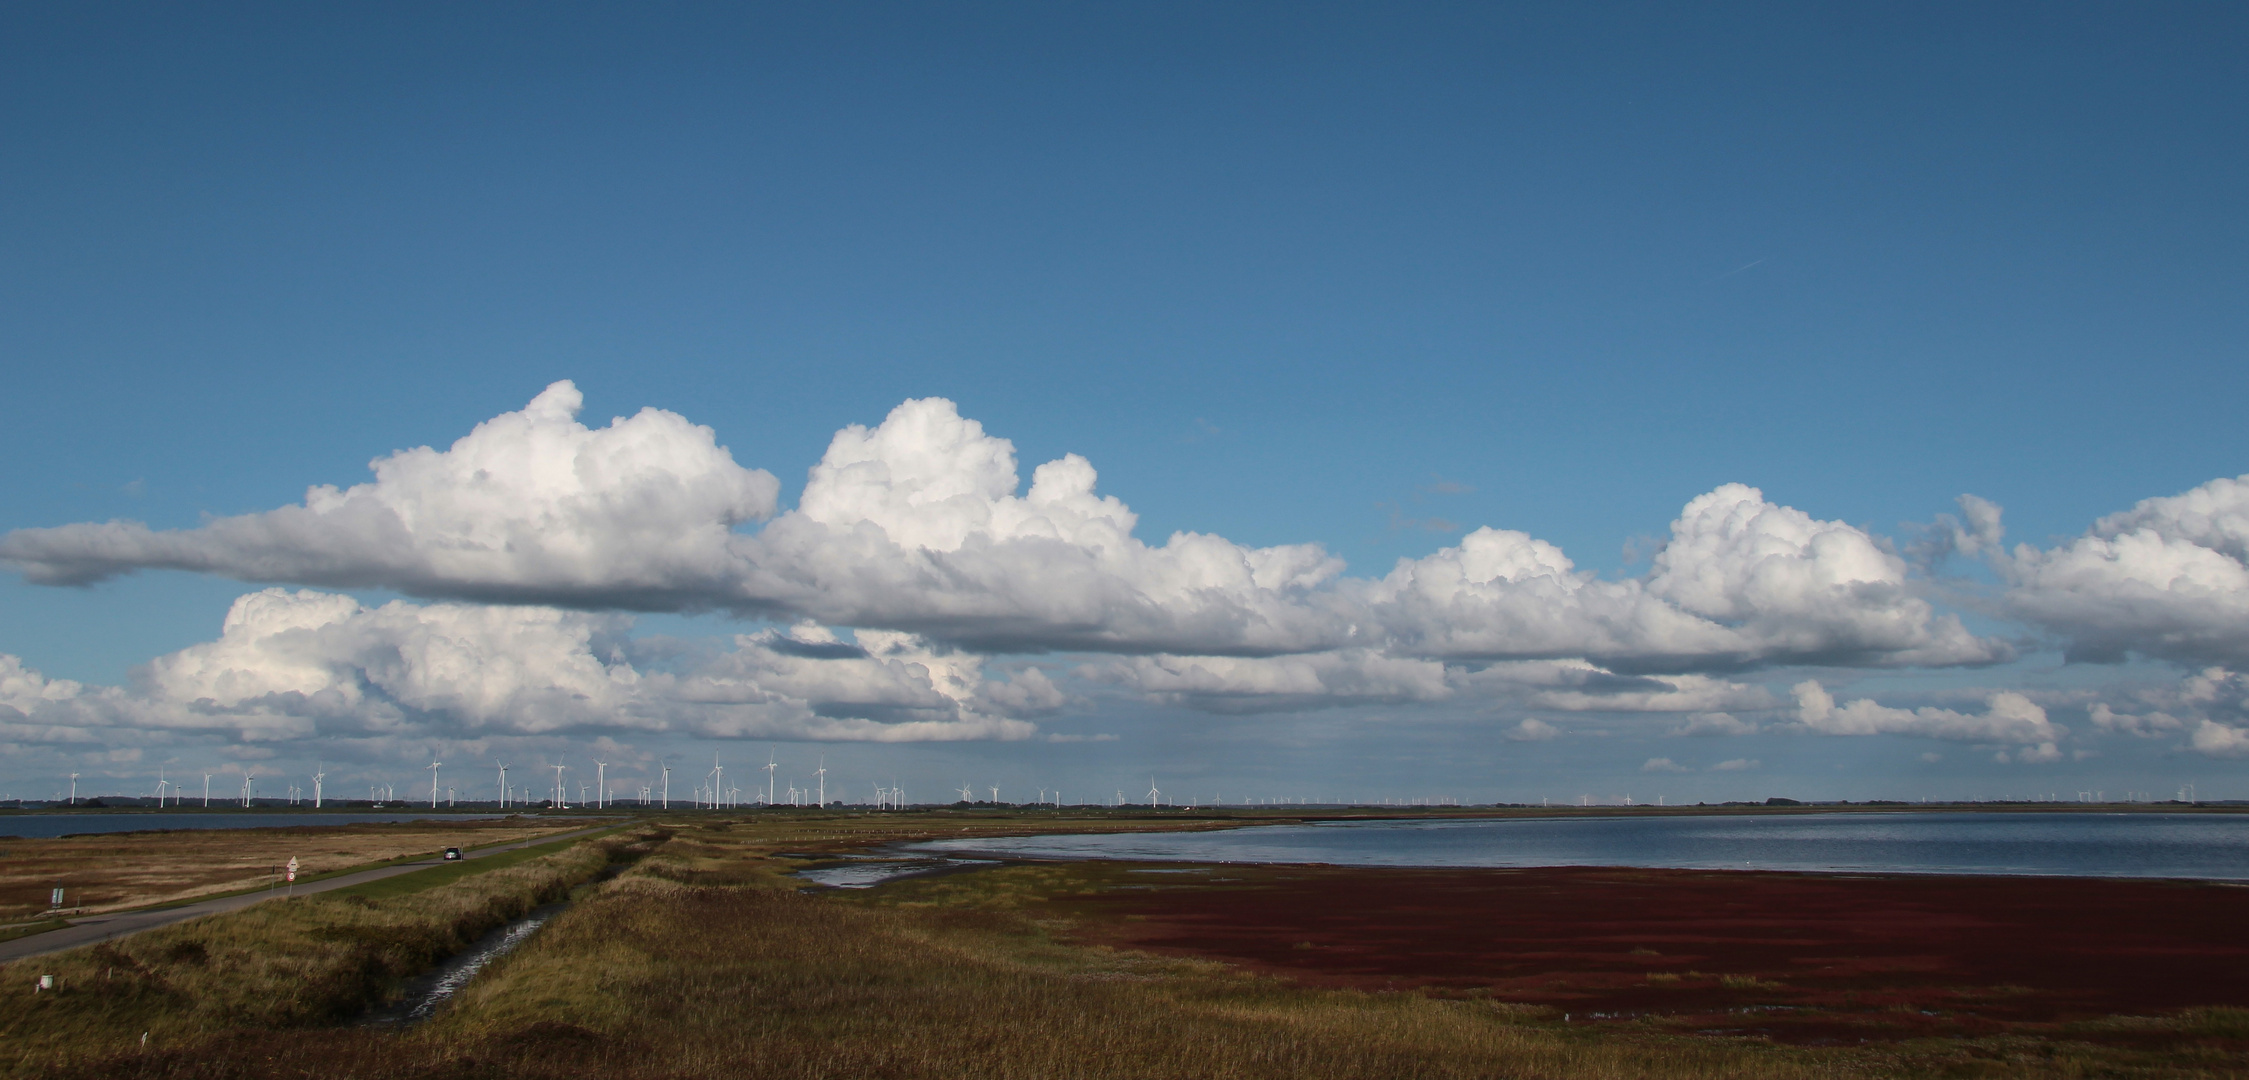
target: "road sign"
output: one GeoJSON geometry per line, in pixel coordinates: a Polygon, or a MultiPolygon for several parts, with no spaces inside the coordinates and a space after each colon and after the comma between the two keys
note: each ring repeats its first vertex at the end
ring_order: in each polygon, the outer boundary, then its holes
{"type": "Polygon", "coordinates": [[[291,857],[286,866],[286,880],[291,883],[295,881],[299,867],[299,863],[297,858],[291,857]]]}
{"type": "Polygon", "coordinates": [[[63,907],[65,896],[65,889],[60,887],[52,889],[51,905],[51,909],[59,909],[63,907]]]}

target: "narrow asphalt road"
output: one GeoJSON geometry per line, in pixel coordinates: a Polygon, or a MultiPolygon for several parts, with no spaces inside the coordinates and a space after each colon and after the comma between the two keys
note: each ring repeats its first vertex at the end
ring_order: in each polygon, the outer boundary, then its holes
{"type": "MultiPolygon", "coordinates": [[[[241,909],[260,902],[290,895],[285,889],[271,889],[202,901],[177,907],[120,912],[75,919],[67,927],[0,943],[0,962],[35,957],[108,940],[144,930],[208,915],[241,909]]],[[[441,857],[366,870],[296,885],[294,895],[307,895],[387,878],[443,864],[441,857]]],[[[605,825],[508,843],[463,854],[468,860],[607,830],[615,826],[605,825]]]]}

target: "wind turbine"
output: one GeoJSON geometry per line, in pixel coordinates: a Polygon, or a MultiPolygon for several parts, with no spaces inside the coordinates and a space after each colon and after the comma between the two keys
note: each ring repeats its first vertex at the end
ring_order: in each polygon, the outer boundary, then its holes
{"type": "Polygon", "coordinates": [[[775,801],[775,772],[777,768],[777,764],[769,751],[769,764],[763,768],[768,772],[768,781],[765,802],[768,806],[774,805],[775,801]]]}
{"type": "Polygon", "coordinates": [[[242,793],[242,807],[250,808],[252,795],[252,784],[254,780],[254,773],[246,771],[244,777],[242,793]]]}
{"type": "Polygon", "coordinates": [[[498,780],[499,788],[498,807],[504,809],[507,804],[507,781],[506,776],[508,767],[507,763],[498,763],[498,780]]]}
{"type": "Polygon", "coordinates": [[[70,786],[68,800],[66,805],[75,806],[75,796],[76,782],[80,775],[72,772],[69,776],[70,786]]]}
{"type": "Polygon", "coordinates": [[[820,767],[816,770],[815,775],[818,779],[819,788],[818,792],[819,806],[825,808],[824,781],[825,774],[824,755],[820,760],[820,767]]]}
{"type": "Polygon", "coordinates": [[[965,784],[963,788],[959,789],[959,793],[963,802],[973,802],[972,787],[965,784]]]}
{"type": "Polygon", "coordinates": [[[1151,780],[1151,788],[1148,794],[1150,808],[1156,807],[1160,792],[1157,788],[1155,783],[1155,779],[1152,775],[1151,780]]]}
{"type": "Polygon", "coordinates": [[[160,810],[163,806],[167,782],[164,776],[164,771],[160,767],[160,777],[156,792],[160,810]]]}
{"type": "Polygon", "coordinates": [[[723,768],[719,761],[718,755],[714,753],[714,769],[712,773],[713,777],[711,807],[715,810],[719,805],[719,797],[723,790],[723,768]]]}
{"type": "Polygon", "coordinates": [[[992,802],[997,806],[999,803],[999,787],[993,784],[990,788],[992,802]]]}
{"type": "Polygon", "coordinates": [[[313,777],[315,808],[321,808],[324,795],[324,761],[318,767],[313,777]]]}
{"type": "Polygon", "coordinates": [[[597,781],[596,788],[599,805],[602,809],[607,807],[607,792],[605,778],[606,762],[597,761],[597,781]]]}
{"type": "Polygon", "coordinates": [[[662,767],[662,776],[663,792],[662,796],[663,808],[668,811],[668,785],[670,769],[667,761],[660,763],[662,767]]]}
{"type": "Polygon", "coordinates": [[[434,761],[428,767],[432,774],[432,786],[430,800],[430,807],[435,810],[438,800],[438,773],[441,763],[434,761]]]}
{"type": "Polygon", "coordinates": [[[567,808],[565,797],[565,790],[562,779],[562,775],[567,766],[556,764],[551,767],[556,771],[555,786],[555,803],[558,808],[567,808]]]}

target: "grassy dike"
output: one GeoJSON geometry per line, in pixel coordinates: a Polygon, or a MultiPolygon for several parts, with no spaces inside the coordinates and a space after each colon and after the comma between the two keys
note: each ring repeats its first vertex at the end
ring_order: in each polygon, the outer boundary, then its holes
{"type": "MultiPolygon", "coordinates": [[[[1069,905],[1052,902],[1086,883],[1071,866],[1024,865],[898,883],[865,892],[808,892],[786,874],[800,864],[786,854],[900,836],[1053,828],[1021,821],[813,820],[774,815],[739,822],[669,822],[644,859],[587,894],[516,952],[492,965],[432,1022],[400,1033],[311,1024],[307,1010],[278,1018],[213,1016],[207,1026],[17,1074],[73,1077],[573,1080],[659,1078],[871,1078],[1287,1080],[1532,1077],[1565,1080],[1645,1078],[2047,1077],[2211,1077],[2244,1075],[2234,1042],[2249,1034],[2249,1019],[2231,1009],[2165,1023],[2145,1053],[2026,1038],[1863,1047],[1790,1047],[1748,1040],[1570,1027],[1539,1010],[1458,997],[1316,989],[1214,963],[1164,958],[1081,943],[1069,905]]],[[[400,904],[435,903],[471,879],[397,899],[400,904]]]]}
{"type": "Polygon", "coordinates": [[[398,982],[540,904],[560,898],[639,844],[644,851],[657,834],[613,835],[562,845],[559,851],[474,873],[476,863],[460,864],[457,879],[377,897],[346,891],[280,899],[75,950],[0,965],[0,1076],[39,1076],[146,1048],[198,1045],[229,1032],[291,1030],[348,1018],[382,999],[398,982]],[[57,991],[35,992],[39,975],[55,976],[57,991]]]}

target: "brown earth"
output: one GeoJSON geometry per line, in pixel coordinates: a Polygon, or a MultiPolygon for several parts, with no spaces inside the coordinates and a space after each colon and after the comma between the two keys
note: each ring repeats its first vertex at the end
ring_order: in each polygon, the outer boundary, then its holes
{"type": "Polygon", "coordinates": [[[87,834],[53,838],[0,837],[0,923],[34,918],[47,908],[52,888],[66,888],[66,905],[90,913],[178,901],[262,885],[294,856],[300,863],[300,876],[308,876],[415,855],[431,854],[450,846],[480,846],[527,838],[586,824],[580,820],[519,818],[293,826],[277,828],[182,830],[87,834]]]}
{"type": "Polygon", "coordinates": [[[1652,1018],[1669,1026],[1809,1042],[1971,1035],[2121,1015],[2148,1015],[2194,1006],[2249,1006],[2249,887],[2213,883],[2014,877],[1859,876],[1623,869],[1437,870],[1230,866],[1181,870],[1119,870],[1097,889],[1070,897],[1086,936],[1106,944],[1218,959],[1319,985],[1473,995],[1552,1010],[1580,1023],[1652,1018]]]}

